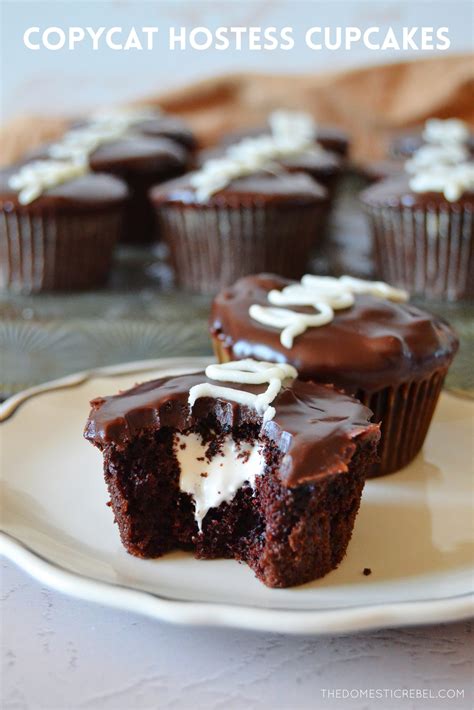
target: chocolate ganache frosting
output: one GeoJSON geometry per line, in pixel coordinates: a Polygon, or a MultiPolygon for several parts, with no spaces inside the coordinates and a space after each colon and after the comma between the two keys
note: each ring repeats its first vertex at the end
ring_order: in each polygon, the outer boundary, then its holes
{"type": "MultiPolygon", "coordinates": [[[[262,425],[262,436],[279,447],[284,455],[278,473],[284,486],[291,487],[310,482],[322,476],[346,472],[356,446],[354,439],[361,435],[379,439],[379,426],[369,422],[372,412],[355,399],[345,395],[330,387],[296,379],[285,381],[272,404],[275,409],[274,417],[262,425]]],[[[247,423],[252,424],[263,421],[254,409],[222,398],[202,397],[196,400],[191,410],[188,403],[191,388],[203,383],[216,384],[202,372],[166,378],[146,382],[115,396],[94,399],[91,403],[92,409],[85,430],[85,437],[100,449],[110,445],[123,449],[140,433],[169,427],[181,433],[195,426],[211,412],[224,429],[247,423]]],[[[231,383],[232,388],[258,394],[263,393],[267,386],[231,383]]]]}
{"type": "MultiPolygon", "coordinates": [[[[452,206],[453,202],[448,200],[441,190],[435,191],[415,192],[410,185],[410,176],[402,174],[398,176],[389,176],[360,193],[362,202],[370,206],[379,207],[404,207],[426,209],[433,205],[437,208],[441,205],[452,206]]],[[[474,190],[470,189],[465,191],[456,199],[455,204],[462,206],[470,206],[474,204],[474,190]]]]}
{"type": "Polygon", "coordinates": [[[211,195],[204,201],[199,198],[196,188],[191,184],[189,174],[155,187],[150,191],[150,197],[155,204],[170,203],[195,206],[224,204],[228,206],[233,204],[238,205],[246,201],[257,201],[262,204],[277,203],[294,205],[299,204],[304,205],[327,200],[327,191],[308,175],[301,173],[296,173],[260,171],[256,173],[231,180],[224,188],[211,195]]]}
{"type": "MultiPolygon", "coordinates": [[[[270,274],[262,274],[242,278],[231,287],[224,290],[214,299],[210,319],[210,332],[232,359],[251,358],[294,365],[301,378],[333,383],[349,392],[367,391],[373,392],[429,375],[438,369],[447,366],[458,346],[458,341],[453,331],[442,319],[429,314],[410,304],[393,302],[366,294],[355,294],[353,306],[334,312],[333,320],[320,327],[310,327],[295,338],[291,348],[284,347],[280,341],[280,329],[255,321],[248,313],[252,305],[269,306],[268,293],[273,289],[279,290],[295,282],[270,274]]],[[[314,313],[314,308],[291,306],[291,310],[303,313],[314,313]]]]}
{"type": "MultiPolygon", "coordinates": [[[[71,179],[49,188],[45,189],[39,197],[27,205],[28,211],[43,210],[44,208],[86,210],[102,209],[125,201],[128,196],[128,190],[126,184],[120,179],[111,175],[99,173],[84,173],[86,174],[71,179]]],[[[19,191],[11,187],[10,180],[26,163],[18,163],[0,172],[0,207],[6,211],[10,211],[20,206],[19,191]]]]}

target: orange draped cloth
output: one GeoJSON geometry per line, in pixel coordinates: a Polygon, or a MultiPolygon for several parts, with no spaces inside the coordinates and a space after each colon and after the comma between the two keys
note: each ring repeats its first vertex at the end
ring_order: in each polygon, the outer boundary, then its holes
{"type": "MultiPolygon", "coordinates": [[[[140,103],[149,105],[158,104],[165,110],[182,116],[196,133],[202,146],[209,146],[227,131],[263,124],[268,113],[277,108],[299,109],[312,113],[317,122],[336,125],[347,130],[352,140],[352,156],[359,160],[383,157],[390,136],[397,132],[415,126],[431,116],[442,118],[458,117],[474,125],[474,55],[451,55],[443,57],[369,67],[335,73],[292,75],[236,74],[214,77],[171,91],[146,97],[140,103]]],[[[69,121],[65,117],[25,116],[14,119],[0,129],[0,164],[8,164],[39,143],[59,136],[69,121]]]]}

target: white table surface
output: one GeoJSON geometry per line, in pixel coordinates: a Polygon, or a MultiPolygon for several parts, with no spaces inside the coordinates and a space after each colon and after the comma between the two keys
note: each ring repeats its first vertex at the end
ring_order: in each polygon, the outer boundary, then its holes
{"type": "Polygon", "coordinates": [[[229,630],[178,627],[69,598],[43,587],[5,559],[2,565],[2,662],[0,707],[4,710],[44,709],[163,710],[231,710],[278,710],[395,708],[399,710],[449,708],[460,710],[472,707],[472,640],[469,623],[462,623],[319,638],[295,637],[229,630]],[[385,695],[380,699],[335,697],[335,688],[340,694],[366,688],[379,689],[385,695]],[[418,699],[388,697],[384,690],[409,689],[430,691],[432,696],[418,699]],[[464,690],[464,696],[449,700],[433,696],[439,689],[464,690]]]}

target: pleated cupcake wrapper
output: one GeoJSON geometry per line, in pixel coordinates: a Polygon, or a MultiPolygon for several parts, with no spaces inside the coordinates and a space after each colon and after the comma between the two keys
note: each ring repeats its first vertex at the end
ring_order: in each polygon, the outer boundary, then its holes
{"type": "Polygon", "coordinates": [[[419,294],[434,298],[445,298],[452,301],[474,297],[474,222],[472,210],[456,206],[439,209],[415,209],[404,207],[376,207],[364,205],[369,218],[373,239],[377,276],[393,285],[407,289],[411,294],[419,294]]]}
{"type": "MultiPolygon", "coordinates": [[[[373,421],[381,423],[381,439],[378,451],[379,461],[374,467],[369,477],[376,477],[395,472],[410,463],[422,448],[448,369],[444,366],[426,378],[386,388],[373,393],[361,390],[355,396],[374,413],[373,421]]],[[[227,362],[233,359],[231,348],[214,335],[212,339],[215,354],[218,362],[227,362]]]]}
{"type": "Polygon", "coordinates": [[[394,387],[388,387],[374,393],[359,392],[356,396],[375,413],[372,421],[381,422],[381,440],[378,452],[380,461],[374,467],[370,477],[376,477],[395,472],[410,463],[422,448],[447,372],[447,368],[441,368],[427,378],[402,384],[394,387]]]}
{"type": "Polygon", "coordinates": [[[242,276],[260,272],[273,272],[292,278],[298,278],[304,273],[312,249],[317,239],[318,226],[322,226],[324,205],[279,209],[272,206],[220,207],[190,208],[165,204],[157,209],[163,238],[169,245],[170,253],[178,284],[186,289],[201,293],[214,293],[229,285],[242,276]]]}
{"type": "Polygon", "coordinates": [[[120,210],[101,212],[68,214],[44,213],[33,214],[18,210],[14,212],[0,212],[0,288],[26,294],[54,290],[72,290],[88,288],[102,285],[108,276],[114,246],[120,234],[121,214],[120,210]]]}

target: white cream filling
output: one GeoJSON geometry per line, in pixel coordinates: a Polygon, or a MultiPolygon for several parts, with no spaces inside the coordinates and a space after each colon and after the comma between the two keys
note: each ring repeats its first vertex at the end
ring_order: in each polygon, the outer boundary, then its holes
{"type": "Polygon", "coordinates": [[[200,533],[202,529],[202,522],[209,510],[217,507],[224,502],[230,502],[246,481],[254,488],[256,477],[262,474],[264,469],[264,459],[261,445],[251,445],[245,442],[237,443],[230,436],[225,439],[218,453],[209,460],[206,456],[207,443],[203,443],[201,438],[197,433],[183,434],[175,434],[174,449],[180,468],[179,486],[181,491],[192,496],[195,506],[195,517],[200,533]]]}

